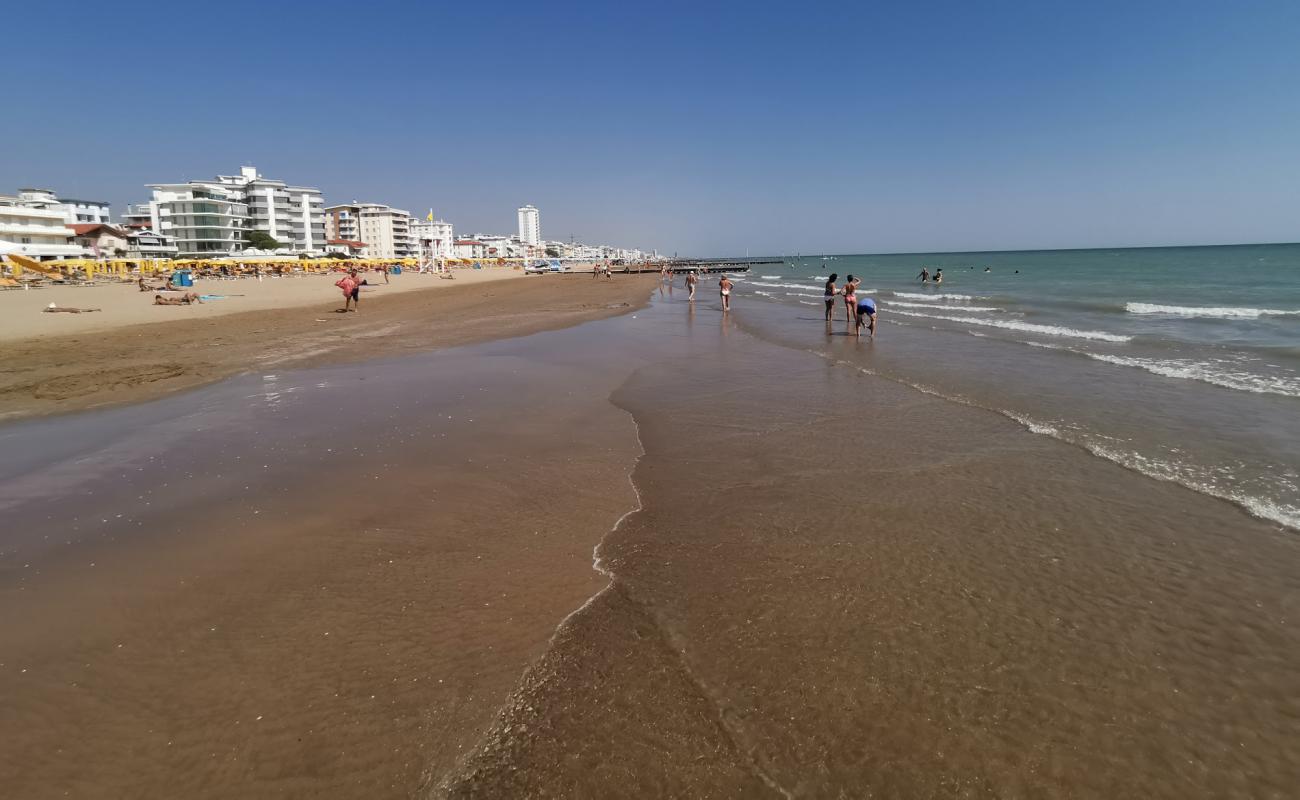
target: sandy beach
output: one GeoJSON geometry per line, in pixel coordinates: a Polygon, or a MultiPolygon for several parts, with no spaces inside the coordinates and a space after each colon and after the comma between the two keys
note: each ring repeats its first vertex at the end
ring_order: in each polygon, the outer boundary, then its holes
{"type": "Polygon", "coordinates": [[[111,403],[132,402],[203,384],[237,372],[270,367],[281,368],[381,356],[540,331],[626,311],[629,306],[643,302],[653,280],[648,276],[618,276],[614,281],[595,281],[580,275],[527,276],[504,270],[458,270],[453,281],[416,273],[392,276],[390,284],[363,288],[361,312],[340,314],[341,294],[328,276],[236,281],[199,281],[196,292],[232,295],[228,299],[190,306],[153,306],[152,295],[130,286],[64,287],[0,294],[0,340],[6,355],[0,374],[0,419],[69,411],[111,403]],[[101,313],[51,314],[40,311],[48,304],[104,308],[101,313]]]}

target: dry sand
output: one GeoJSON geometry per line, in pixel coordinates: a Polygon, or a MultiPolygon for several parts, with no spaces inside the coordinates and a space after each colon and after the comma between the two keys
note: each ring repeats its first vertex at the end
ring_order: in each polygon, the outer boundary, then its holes
{"type": "MultiPolygon", "coordinates": [[[[343,297],[333,284],[341,276],[336,273],[325,275],[306,275],[298,277],[226,280],[197,280],[192,290],[205,295],[225,295],[223,299],[190,306],[154,306],[154,292],[142,293],[134,282],[91,286],[49,286],[44,289],[0,292],[0,342],[33,337],[104,331],[137,324],[203,319],[251,311],[304,307],[328,308],[330,303],[343,297]],[[100,310],[93,313],[41,313],[51,303],[62,307],[100,310]]],[[[362,301],[418,290],[439,289],[523,277],[521,273],[505,267],[480,270],[456,270],[454,279],[446,280],[430,274],[407,273],[392,276],[386,285],[382,275],[367,272],[365,280],[378,285],[362,287],[362,301]]]]}
{"type": "Polygon", "coordinates": [[[249,295],[197,306],[163,307],[150,305],[152,296],[129,286],[58,288],[0,294],[4,363],[0,371],[0,419],[70,411],[114,403],[136,402],[253,369],[311,365],[429,349],[536,332],[621,313],[647,300],[653,276],[619,276],[608,283],[580,275],[529,276],[488,270],[459,272],[452,282],[425,275],[394,276],[392,284],[363,292],[360,313],[337,313],[342,297],[327,277],[204,282],[195,288],[201,292],[249,295]],[[38,309],[49,302],[106,309],[90,314],[45,314],[38,309]],[[16,339],[16,334],[41,329],[49,334],[16,339]]]}

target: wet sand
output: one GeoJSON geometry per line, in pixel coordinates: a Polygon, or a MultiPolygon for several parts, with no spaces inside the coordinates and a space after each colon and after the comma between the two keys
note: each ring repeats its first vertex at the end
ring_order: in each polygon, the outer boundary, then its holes
{"type": "MultiPolygon", "coordinates": [[[[261,298],[273,306],[239,313],[224,313],[239,307],[235,299],[196,307],[158,307],[166,322],[103,325],[98,315],[37,315],[37,321],[93,321],[101,327],[60,335],[35,335],[43,329],[34,323],[7,333],[29,332],[29,337],[5,340],[5,360],[0,370],[0,419],[73,411],[109,404],[139,402],[246,371],[351,361],[533,333],[618,314],[642,303],[654,279],[650,276],[619,276],[609,283],[575,275],[505,277],[501,279],[440,281],[428,275],[394,276],[394,285],[363,294],[361,313],[338,314],[341,296],[324,276],[263,281],[215,282],[216,291],[274,292],[281,284],[290,288],[287,295],[261,298]],[[423,287],[398,292],[398,285],[423,287]]],[[[117,302],[142,303],[132,287],[109,286],[85,290],[125,293],[117,302]]],[[[60,289],[12,294],[50,298],[78,289],[60,289]]]]}
{"type": "Polygon", "coordinates": [[[692,313],[676,293],[635,314],[509,341],[357,364],[255,374],[147,404],[0,427],[0,510],[15,521],[0,553],[0,695],[13,699],[0,714],[0,780],[23,796],[512,796],[1285,797],[1300,780],[1296,618],[1300,587],[1296,539],[1228,504],[1135,474],[993,415],[865,374],[850,364],[753,338],[703,300],[692,313]]]}
{"type": "Polygon", "coordinates": [[[669,359],[640,370],[613,398],[636,419],[645,453],[633,475],[644,505],[601,545],[602,562],[615,584],[573,619],[524,683],[480,751],[434,793],[459,797],[550,796],[1286,797],[1300,781],[1293,745],[1299,740],[1300,562],[1294,537],[1223,502],[1140,476],[1020,427],[1004,417],[950,403],[808,353],[765,344],[711,315],[677,313],[695,343],[704,317],[717,340],[690,358],[669,359]]]}
{"type": "Polygon", "coordinates": [[[561,620],[604,584],[591,567],[592,547],[637,500],[627,476],[639,450],[631,420],[606,397],[627,374],[565,360],[586,334],[579,330],[392,361],[250,376],[148,404],[15,424],[1,430],[0,507],[9,521],[0,555],[0,739],[0,785],[13,797],[410,797],[429,776],[446,774],[474,744],[561,620]]]}

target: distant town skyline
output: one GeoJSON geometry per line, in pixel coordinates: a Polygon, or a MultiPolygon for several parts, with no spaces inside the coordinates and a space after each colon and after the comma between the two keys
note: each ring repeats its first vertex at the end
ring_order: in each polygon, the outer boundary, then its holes
{"type": "Polygon", "coordinates": [[[326,203],[369,202],[436,214],[466,232],[514,233],[518,208],[528,203],[544,210],[546,239],[605,242],[693,255],[955,251],[1282,242],[1300,239],[1300,8],[1292,2],[1040,4],[899,3],[737,4],[428,4],[386,1],[360,17],[333,0],[307,5],[232,1],[220,11],[249,30],[213,40],[221,55],[196,72],[166,68],[169,53],[195,39],[200,17],[184,8],[140,1],[112,11],[75,0],[55,7],[29,3],[8,13],[9,29],[64,55],[16,60],[7,103],[15,112],[1,134],[0,192],[35,187],[111,203],[115,215],[149,197],[148,184],[215,175],[247,163],[288,182],[319,187],[326,203]],[[248,74],[272,52],[284,79],[265,83],[248,74]],[[94,8],[95,26],[68,23],[94,8]],[[91,97],[107,90],[119,99],[98,104],[91,97]],[[144,29],[151,47],[133,47],[144,29]]]}

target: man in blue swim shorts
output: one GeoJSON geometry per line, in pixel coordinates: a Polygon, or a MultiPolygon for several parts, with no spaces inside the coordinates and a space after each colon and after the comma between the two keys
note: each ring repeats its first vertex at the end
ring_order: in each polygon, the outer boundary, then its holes
{"type": "Polygon", "coordinates": [[[858,299],[856,311],[857,322],[855,328],[856,335],[860,337],[862,328],[867,327],[869,333],[874,337],[874,333],[876,324],[876,305],[874,299],[865,296],[858,299]]]}

